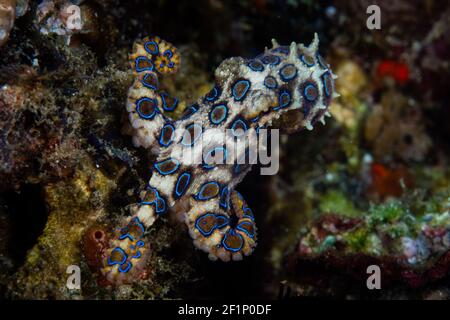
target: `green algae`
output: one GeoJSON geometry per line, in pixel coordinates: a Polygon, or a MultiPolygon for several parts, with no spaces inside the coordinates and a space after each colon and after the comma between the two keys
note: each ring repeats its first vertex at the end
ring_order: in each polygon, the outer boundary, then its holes
{"type": "Polygon", "coordinates": [[[347,198],[343,192],[339,190],[329,190],[320,198],[319,208],[322,213],[335,213],[347,217],[357,217],[361,216],[361,210],[357,210],[351,200],[347,198]]]}

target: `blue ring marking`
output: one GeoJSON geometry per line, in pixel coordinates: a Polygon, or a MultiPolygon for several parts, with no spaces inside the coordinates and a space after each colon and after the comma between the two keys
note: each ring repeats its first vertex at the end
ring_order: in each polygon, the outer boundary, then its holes
{"type": "Polygon", "coordinates": [[[198,192],[195,196],[195,199],[199,201],[205,201],[214,198],[218,195],[220,194],[220,185],[218,182],[214,181],[211,181],[204,183],[200,188],[198,192]],[[210,185],[216,185],[219,190],[218,194],[213,196],[206,197],[202,195],[203,192],[206,187],[210,185]]]}
{"type": "Polygon", "coordinates": [[[131,220],[132,221],[137,224],[140,228],[142,233],[141,238],[145,232],[145,228],[141,222],[138,217],[136,217],[131,220]]]}
{"type": "Polygon", "coordinates": [[[168,112],[175,110],[178,104],[178,100],[177,98],[173,98],[174,101],[172,106],[168,106],[167,103],[166,98],[170,96],[167,95],[167,93],[161,93],[161,96],[160,94],[163,104],[163,109],[166,111],[170,111],[168,112]]]}
{"type": "Polygon", "coordinates": [[[190,184],[191,179],[191,175],[189,172],[185,172],[181,174],[178,179],[175,186],[175,194],[177,198],[179,198],[185,193],[188,188],[190,184]],[[179,188],[179,184],[182,178],[187,176],[187,182],[184,187],[180,190],[179,188]]]}
{"type": "Polygon", "coordinates": [[[288,64],[284,66],[279,70],[279,72],[280,78],[285,82],[287,82],[295,78],[297,75],[298,70],[297,69],[294,64],[288,64]],[[292,75],[286,75],[284,74],[287,67],[294,67],[295,69],[295,73],[292,75]]]}
{"type": "Polygon", "coordinates": [[[130,258],[134,258],[139,259],[142,255],[140,251],[136,251],[136,252],[137,253],[130,258]]]}
{"type": "Polygon", "coordinates": [[[142,80],[141,83],[146,87],[156,91],[158,89],[159,85],[159,83],[157,75],[154,73],[147,73],[142,80]],[[157,85],[152,85],[147,82],[147,78],[149,77],[153,77],[155,79],[153,79],[156,84],[157,85]]]}
{"type": "MultiPolygon", "coordinates": [[[[142,235],[138,238],[140,239],[143,236],[145,232],[145,228],[144,227],[137,216],[130,221],[130,224],[133,223],[137,225],[141,230],[142,235]]],[[[122,240],[126,238],[131,239],[129,240],[134,241],[135,240],[133,236],[131,236],[128,232],[121,235],[120,234],[119,240],[122,240]]],[[[123,232],[130,228],[128,224],[127,226],[121,229],[120,232],[123,232]]]]}
{"type": "Polygon", "coordinates": [[[281,61],[280,57],[279,57],[275,55],[267,54],[268,55],[264,55],[260,60],[265,64],[267,64],[273,66],[278,65],[281,61]]]}
{"type": "Polygon", "coordinates": [[[216,125],[218,125],[223,122],[226,118],[228,114],[228,107],[224,104],[220,104],[212,107],[211,111],[209,113],[209,118],[210,122],[216,125]],[[223,115],[218,119],[214,120],[213,118],[213,114],[216,110],[220,109],[219,108],[223,110],[223,115]]]}
{"type": "Polygon", "coordinates": [[[235,82],[232,89],[232,94],[236,102],[237,101],[242,101],[246,96],[251,86],[251,82],[249,80],[245,79],[240,79],[235,82]],[[241,83],[245,83],[246,86],[243,92],[239,95],[236,92],[236,86],[240,84],[241,83]]]}
{"type": "Polygon", "coordinates": [[[145,245],[144,241],[140,240],[135,244],[139,247],[143,247],[145,245]]]}
{"type": "Polygon", "coordinates": [[[145,50],[150,54],[153,55],[155,55],[159,53],[159,48],[158,44],[154,41],[153,40],[151,41],[147,41],[144,45],[145,50]],[[152,45],[154,46],[154,50],[152,50],[147,46],[152,45]]]}
{"type": "Polygon", "coordinates": [[[154,66],[151,60],[145,57],[141,56],[140,56],[135,59],[135,68],[136,72],[148,71],[152,71],[154,68],[154,66]],[[145,60],[150,63],[151,66],[149,67],[141,68],[139,67],[139,63],[141,60],[145,60]]]}
{"type": "Polygon", "coordinates": [[[180,162],[176,159],[172,158],[168,158],[168,159],[158,162],[154,164],[154,168],[162,175],[169,175],[175,172],[179,168],[180,164],[180,162]],[[168,161],[175,162],[175,167],[172,169],[168,171],[162,171],[160,167],[160,166],[168,161]]]}
{"type": "Polygon", "coordinates": [[[286,89],[280,91],[278,101],[278,106],[277,106],[272,109],[277,110],[290,106],[292,100],[290,92],[286,89]],[[283,98],[287,96],[288,97],[288,101],[287,102],[283,102],[284,99],[283,98]]]}
{"type": "Polygon", "coordinates": [[[131,241],[134,241],[135,240],[134,237],[133,237],[128,233],[124,234],[123,233],[120,237],[119,235],[119,240],[123,240],[123,239],[127,238],[131,241]]]}
{"type": "Polygon", "coordinates": [[[121,265],[125,263],[127,259],[127,255],[123,249],[119,247],[115,247],[117,248],[114,248],[108,258],[108,265],[110,266],[118,264],[121,265]],[[115,251],[119,251],[123,256],[123,258],[121,262],[113,261],[111,261],[111,256],[115,251]]]}
{"type": "Polygon", "coordinates": [[[243,212],[244,212],[243,216],[244,218],[248,218],[254,221],[254,216],[252,210],[247,206],[243,208],[243,212]],[[249,212],[249,213],[246,212],[250,211],[249,212]]]}
{"type": "MultiPolygon", "coordinates": [[[[193,123],[185,127],[185,134],[188,130],[188,129],[194,126],[200,129],[200,133],[198,136],[190,137],[194,139],[189,143],[185,142],[185,135],[184,133],[181,142],[181,144],[184,146],[191,146],[199,139],[203,132],[203,127],[200,125],[196,123],[193,123]]],[[[199,130],[196,130],[194,127],[194,133],[199,130]]]]}
{"type": "Polygon", "coordinates": [[[316,57],[318,61],[320,66],[324,69],[328,69],[328,68],[325,63],[325,62],[322,57],[318,52],[316,56],[316,57]]]}
{"type": "Polygon", "coordinates": [[[200,107],[198,104],[193,104],[193,105],[186,107],[185,111],[184,109],[184,114],[181,119],[184,120],[188,118],[198,111],[200,107]]]}
{"type": "Polygon", "coordinates": [[[236,126],[240,124],[243,128],[244,133],[245,132],[247,131],[249,126],[248,126],[247,122],[243,119],[241,118],[237,118],[232,124],[230,128],[232,129],[232,134],[236,136],[236,135],[234,131],[236,130],[236,126]]]}
{"type": "Polygon", "coordinates": [[[136,111],[141,118],[148,120],[150,120],[154,118],[158,111],[157,107],[158,103],[156,99],[148,98],[149,97],[145,97],[138,99],[136,102],[136,111]],[[154,109],[152,113],[150,115],[146,115],[142,114],[141,109],[140,111],[141,105],[141,103],[144,101],[149,101],[154,104],[154,109]]]}
{"type": "Polygon", "coordinates": [[[155,204],[156,212],[158,215],[162,214],[166,212],[166,202],[162,197],[158,197],[155,204]],[[160,203],[162,206],[162,207],[159,205],[160,203]]]}
{"type": "Polygon", "coordinates": [[[232,229],[230,229],[224,236],[222,240],[222,244],[225,249],[232,252],[237,252],[241,250],[243,246],[244,242],[242,235],[241,235],[237,233],[232,229]],[[235,236],[235,235],[239,236],[241,240],[241,244],[239,248],[231,248],[226,245],[226,240],[228,236],[228,234],[235,236]]]}
{"type": "Polygon", "coordinates": [[[221,93],[221,92],[220,88],[217,85],[213,87],[213,88],[210,92],[205,95],[204,99],[209,102],[213,102],[217,100],[219,97],[221,93]]]}
{"type": "Polygon", "coordinates": [[[222,147],[216,147],[212,149],[205,155],[204,160],[203,168],[208,170],[213,168],[217,165],[215,164],[208,164],[205,162],[206,158],[210,156],[211,153],[216,151],[217,150],[222,150],[223,152],[223,164],[226,164],[227,155],[227,151],[226,148],[222,147]]]}
{"type": "Polygon", "coordinates": [[[241,231],[248,235],[251,238],[255,237],[254,236],[254,231],[253,234],[250,234],[245,228],[241,227],[241,225],[245,225],[246,224],[251,225],[254,230],[253,224],[247,221],[243,221],[241,222],[237,225],[236,229],[241,231]]]}
{"type": "Polygon", "coordinates": [[[229,224],[229,219],[225,216],[220,214],[216,214],[216,222],[217,220],[216,227],[218,229],[220,229],[224,227],[229,224]],[[222,222],[218,222],[221,220],[222,220],[222,222]]]}
{"type": "Polygon", "coordinates": [[[126,268],[125,269],[121,268],[123,267],[123,264],[120,265],[118,269],[120,271],[118,272],[126,273],[131,269],[132,265],[132,263],[128,261],[127,264],[126,268]]]}
{"type": "Polygon", "coordinates": [[[221,192],[220,195],[220,199],[219,204],[222,208],[227,209],[228,205],[228,201],[229,191],[228,187],[224,187],[221,192]]]}
{"type": "Polygon", "coordinates": [[[304,98],[310,102],[314,102],[317,98],[317,96],[314,98],[310,96],[309,96],[307,92],[309,88],[312,88],[316,90],[316,93],[318,89],[317,88],[315,85],[310,83],[306,85],[303,91],[303,94],[304,98]]]}
{"type": "Polygon", "coordinates": [[[264,70],[264,66],[260,61],[256,60],[250,60],[247,65],[251,70],[256,72],[260,72],[264,70]]]}
{"type": "Polygon", "coordinates": [[[201,220],[206,217],[213,216],[215,217],[215,214],[211,213],[207,213],[201,216],[196,219],[195,226],[200,233],[205,237],[207,237],[211,235],[217,227],[217,225],[214,225],[208,232],[204,232],[199,226],[200,220],[201,220]]]}
{"type": "Polygon", "coordinates": [[[171,57],[172,59],[173,53],[170,49],[169,49],[167,49],[163,54],[164,56],[170,59],[171,57]]]}
{"type": "Polygon", "coordinates": [[[148,205],[155,204],[158,198],[160,197],[159,192],[157,189],[150,186],[149,187],[150,190],[155,192],[156,197],[155,197],[156,199],[150,202],[146,201],[141,201],[141,204],[148,205]]]}
{"type": "Polygon", "coordinates": [[[278,84],[276,80],[273,76],[267,76],[264,80],[264,86],[269,89],[276,89],[278,86],[278,84]],[[268,82],[271,81],[272,81],[272,83],[268,82]]]}
{"type": "Polygon", "coordinates": [[[299,58],[304,65],[308,67],[312,67],[316,64],[314,62],[310,63],[307,62],[305,58],[304,54],[301,54],[299,58]]]}
{"type": "Polygon", "coordinates": [[[173,141],[173,137],[175,132],[175,128],[173,124],[169,123],[166,123],[161,130],[161,131],[159,139],[159,144],[162,146],[166,147],[170,145],[173,141]],[[171,127],[172,129],[172,134],[168,142],[166,144],[163,140],[164,136],[164,131],[168,128],[166,127],[171,127]]]}
{"type": "Polygon", "coordinates": [[[250,120],[254,123],[257,123],[259,121],[260,117],[261,116],[257,116],[254,118],[250,120]]]}
{"type": "Polygon", "coordinates": [[[330,97],[331,94],[327,85],[326,82],[327,78],[330,82],[331,85],[331,77],[329,72],[326,72],[321,76],[323,84],[325,96],[330,97]]]}
{"type": "Polygon", "coordinates": [[[271,51],[276,52],[277,52],[287,55],[289,55],[290,51],[290,47],[288,46],[280,46],[276,48],[271,51]]]}

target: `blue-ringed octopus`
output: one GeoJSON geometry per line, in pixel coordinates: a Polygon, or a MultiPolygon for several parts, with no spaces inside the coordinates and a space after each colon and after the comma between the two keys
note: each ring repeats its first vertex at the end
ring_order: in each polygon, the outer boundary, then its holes
{"type": "MultiPolygon", "coordinates": [[[[179,120],[167,116],[180,105],[178,99],[163,91],[160,85],[161,76],[175,73],[180,66],[180,55],[173,45],[157,37],[147,38],[135,42],[130,59],[131,69],[136,78],[129,89],[126,107],[131,125],[134,131],[133,142],[136,147],[146,148],[156,155],[156,160],[151,166],[152,174],[147,186],[140,194],[141,201],[133,207],[131,215],[125,218],[118,232],[113,234],[103,251],[101,273],[110,283],[119,284],[133,281],[144,269],[149,250],[145,232],[159,216],[165,215],[169,210],[177,212],[182,218],[196,247],[208,253],[210,259],[223,261],[240,260],[253,252],[256,246],[257,236],[254,214],[236,187],[251,168],[251,164],[228,163],[216,164],[206,159],[221,157],[225,160],[228,154],[223,141],[216,137],[217,129],[230,129],[235,138],[249,131],[257,132],[264,128],[279,128],[290,133],[304,128],[311,130],[317,121],[324,122],[324,116],[329,116],[328,108],[333,97],[337,96],[334,86],[335,76],[328,65],[318,53],[318,37],[316,33],[310,46],[293,43],[289,46],[283,46],[272,40],[273,47],[252,59],[236,57],[223,61],[215,72],[215,84],[211,91],[186,108],[179,120]],[[193,164],[182,157],[187,150],[191,150],[194,157],[199,161],[193,164]]],[[[237,151],[237,159],[249,150],[242,148],[237,151]]]]}

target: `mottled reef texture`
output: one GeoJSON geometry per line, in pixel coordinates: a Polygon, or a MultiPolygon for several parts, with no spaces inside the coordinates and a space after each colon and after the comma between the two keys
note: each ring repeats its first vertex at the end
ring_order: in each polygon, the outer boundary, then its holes
{"type": "Polygon", "coordinates": [[[225,297],[231,294],[240,297],[297,297],[449,299],[450,198],[448,84],[450,77],[449,7],[438,1],[398,1],[384,11],[382,31],[368,31],[365,26],[367,1],[290,1],[260,0],[228,2],[213,0],[191,1],[65,1],[0,1],[0,68],[0,298],[112,299],[197,298],[225,297]],[[134,40],[146,35],[157,35],[180,47],[183,65],[175,78],[164,79],[165,85],[182,100],[192,102],[211,88],[213,71],[223,59],[233,56],[251,57],[269,44],[272,37],[285,45],[292,41],[309,43],[315,31],[321,38],[320,50],[339,77],[336,90],[342,95],[330,106],[333,117],[325,127],[282,138],[281,170],[277,176],[259,176],[259,170],[253,170],[239,189],[255,213],[261,237],[254,255],[239,263],[211,262],[193,246],[183,227],[169,218],[160,219],[149,231],[151,252],[146,279],[133,285],[110,289],[102,285],[88,267],[90,247],[104,241],[102,232],[129,212],[127,206],[138,200],[138,192],[149,178],[149,165],[155,158],[132,146],[125,106],[127,91],[133,79],[128,70],[127,58],[134,40]],[[365,266],[378,263],[385,271],[382,291],[370,292],[365,287],[365,266]],[[82,290],[66,289],[66,267],[72,264],[79,265],[82,273],[82,290]],[[71,3],[81,7],[82,26],[70,27],[64,10],[71,3]],[[8,7],[15,8],[12,16],[8,7]]]}

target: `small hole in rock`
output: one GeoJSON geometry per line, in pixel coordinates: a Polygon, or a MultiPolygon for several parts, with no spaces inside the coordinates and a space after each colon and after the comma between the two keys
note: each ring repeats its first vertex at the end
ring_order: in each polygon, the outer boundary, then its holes
{"type": "Polygon", "coordinates": [[[11,223],[10,225],[11,237],[8,251],[11,252],[11,257],[19,264],[24,261],[27,253],[37,242],[38,237],[42,234],[47,221],[47,212],[43,189],[40,185],[28,184],[20,187],[19,191],[6,191],[1,196],[5,201],[7,214],[9,214],[11,223]]]}

